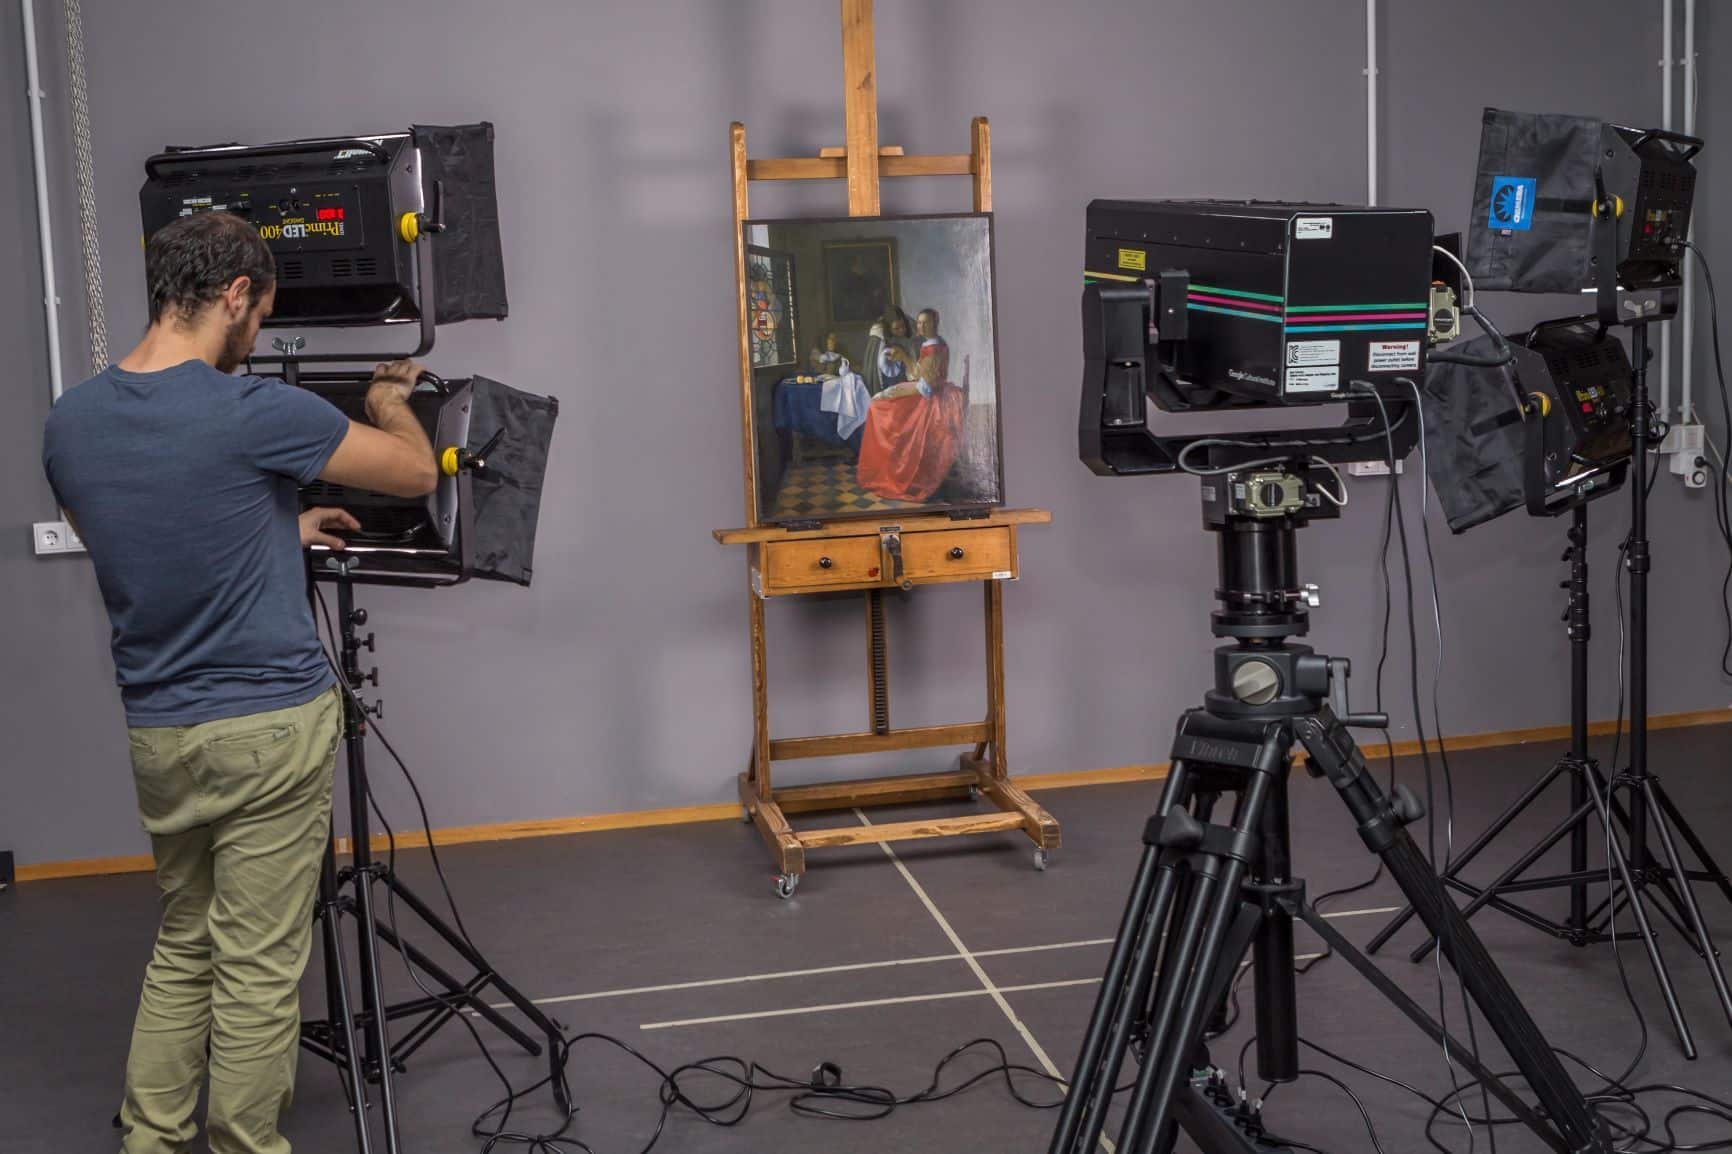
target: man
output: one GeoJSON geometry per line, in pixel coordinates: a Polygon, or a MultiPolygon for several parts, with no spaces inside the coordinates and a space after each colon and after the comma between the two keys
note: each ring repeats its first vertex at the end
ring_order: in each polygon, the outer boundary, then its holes
{"type": "Polygon", "coordinates": [[[288,1154],[277,1120],[292,1095],[298,1040],[298,985],[309,953],[313,899],[329,822],[341,702],[306,600],[302,547],[313,542],[342,548],[333,531],[359,526],[339,509],[298,513],[297,487],[316,479],[404,496],[427,494],[438,481],[432,447],[405,402],[420,369],[407,361],[378,366],[365,402],[371,426],[351,422],[323,399],[275,380],[231,375],[247,356],[275,298],[272,255],[252,227],[232,214],[208,212],[183,217],[154,234],[146,250],[150,327],[139,345],[117,364],[65,393],[46,422],[43,463],[57,497],[86,543],[112,626],[112,649],[125,712],[141,823],[151,838],[162,901],[161,927],[145,977],[128,1060],[121,1117],[123,1154],[180,1154],[192,1147],[197,1097],[208,1072],[207,1134],[212,1154],[288,1154]]]}

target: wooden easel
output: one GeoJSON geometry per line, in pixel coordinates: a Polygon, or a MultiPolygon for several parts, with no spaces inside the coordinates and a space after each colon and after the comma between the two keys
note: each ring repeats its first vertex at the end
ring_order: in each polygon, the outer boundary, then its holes
{"type": "Polygon", "coordinates": [[[790,897],[803,872],[808,849],[909,839],[1021,830],[1034,842],[1037,868],[1060,843],[1059,824],[1008,778],[1005,745],[1002,580],[1016,577],[1018,526],[1050,522],[1050,512],[1038,509],[999,509],[988,516],[960,521],[943,514],[907,515],[886,523],[854,519],[792,530],[756,523],[756,467],[751,416],[753,377],[747,307],[746,258],[741,226],[748,218],[749,181],[847,179],[850,216],[878,216],[881,176],[971,175],[974,211],[991,211],[989,125],[983,116],[972,121],[970,153],[913,157],[878,143],[872,0],[841,0],[846,118],[846,148],[824,148],[816,158],[747,159],[744,124],[731,124],[741,377],[747,528],[714,531],[718,542],[748,546],[755,738],[747,770],[738,779],[746,819],[755,824],[778,866],[777,892],[790,897]],[[772,740],[768,716],[764,598],[863,589],[866,599],[871,730],[832,736],[772,740]],[[908,729],[890,728],[883,589],[959,581],[982,581],[985,593],[987,712],[982,722],[908,729]],[[777,761],[972,743],[954,771],[774,789],[770,766],[777,761]],[[999,812],[878,825],[855,824],[798,833],[790,827],[785,814],[967,797],[977,793],[995,804],[999,812]]]}

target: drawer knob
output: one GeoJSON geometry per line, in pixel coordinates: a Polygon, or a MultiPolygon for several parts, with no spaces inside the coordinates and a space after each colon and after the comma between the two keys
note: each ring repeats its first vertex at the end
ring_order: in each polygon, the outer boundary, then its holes
{"type": "Polygon", "coordinates": [[[964,549],[960,546],[954,546],[949,551],[949,556],[953,559],[962,559],[964,556],[964,549]]]}
{"type": "Polygon", "coordinates": [[[827,556],[821,556],[818,561],[819,568],[828,570],[833,566],[833,562],[831,558],[827,556]]]}

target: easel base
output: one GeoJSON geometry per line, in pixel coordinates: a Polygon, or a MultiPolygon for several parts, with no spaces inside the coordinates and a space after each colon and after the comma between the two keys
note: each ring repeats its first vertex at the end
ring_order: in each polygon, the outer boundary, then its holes
{"type": "Polygon", "coordinates": [[[779,871],[777,893],[790,898],[805,868],[806,850],[927,838],[1023,831],[1035,846],[1035,868],[1043,870],[1062,841],[1058,822],[1029,795],[998,772],[986,749],[961,754],[958,770],[943,773],[891,776],[772,790],[767,799],[759,796],[755,773],[751,769],[737,777],[744,821],[756,826],[779,871]],[[970,799],[977,796],[993,802],[999,812],[873,825],[862,824],[796,831],[786,821],[789,813],[826,812],[902,804],[970,799]]]}

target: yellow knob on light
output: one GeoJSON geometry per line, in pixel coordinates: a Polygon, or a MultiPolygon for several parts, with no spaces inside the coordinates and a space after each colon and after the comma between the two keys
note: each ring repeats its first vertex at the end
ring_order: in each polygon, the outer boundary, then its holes
{"type": "Polygon", "coordinates": [[[455,477],[459,473],[461,466],[460,450],[455,445],[447,448],[442,452],[440,459],[441,471],[447,476],[455,477]]]}
{"type": "Polygon", "coordinates": [[[399,234],[405,243],[413,244],[418,238],[419,234],[418,216],[412,212],[404,212],[400,218],[399,225],[399,234]]]}
{"type": "Polygon", "coordinates": [[[1535,391],[1529,395],[1538,403],[1539,412],[1542,418],[1549,415],[1551,404],[1549,396],[1544,393],[1535,391]]]}

